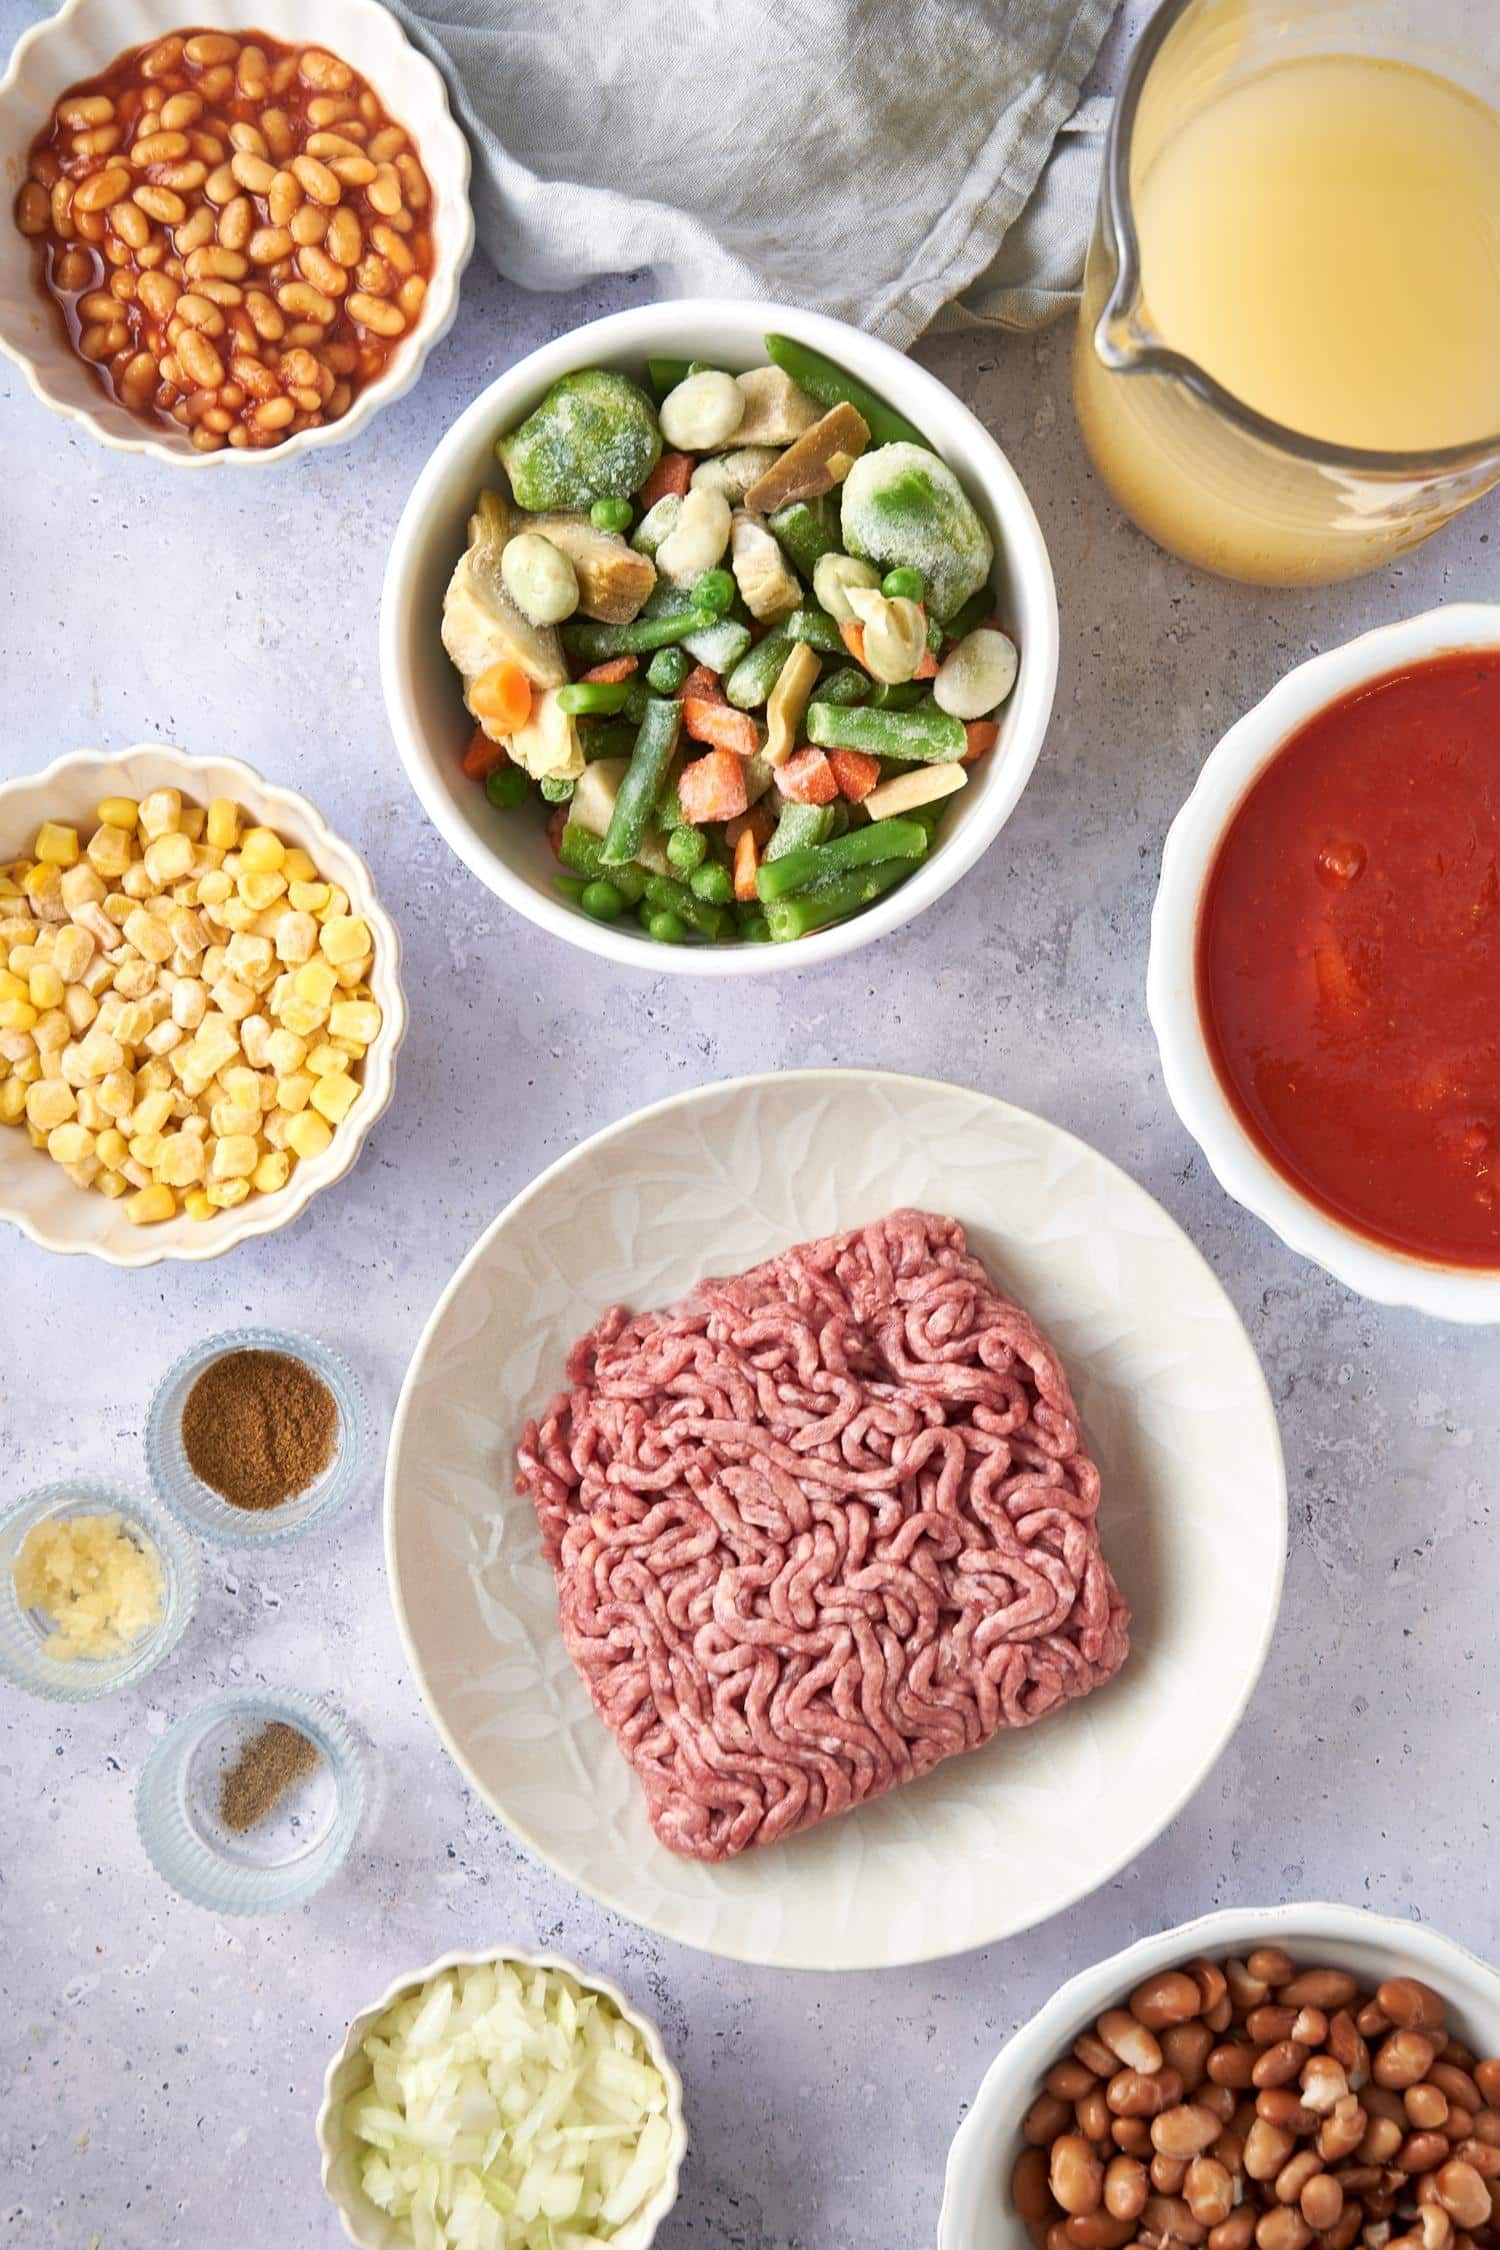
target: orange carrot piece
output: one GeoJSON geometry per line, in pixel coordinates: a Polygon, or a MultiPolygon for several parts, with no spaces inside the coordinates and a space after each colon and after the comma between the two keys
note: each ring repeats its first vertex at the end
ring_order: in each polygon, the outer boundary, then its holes
{"type": "Polygon", "coordinates": [[[643,513],[663,497],[686,495],[695,464],[692,455],[667,451],[662,454],[655,467],[635,497],[637,506],[643,513]]]}
{"type": "Polygon", "coordinates": [[[580,677],[584,683],[617,684],[630,679],[638,670],[639,658],[634,654],[623,654],[588,669],[580,677]]]}
{"type": "Polygon", "coordinates": [[[966,746],[960,762],[966,764],[973,762],[994,747],[998,737],[998,723],[990,720],[976,720],[965,724],[966,746]]]}
{"type": "Polygon", "coordinates": [[[508,754],[503,743],[491,740],[481,728],[475,727],[463,755],[462,770],[466,777],[477,782],[484,782],[489,774],[508,762],[508,754]]]}
{"type": "Polygon", "coordinates": [[[691,738],[747,758],[756,754],[760,745],[760,734],[756,724],[749,714],[732,708],[725,703],[697,697],[683,699],[683,727],[691,738]]]}
{"type": "Polygon", "coordinates": [[[912,677],[919,680],[934,678],[939,670],[939,664],[936,656],[929,647],[924,653],[912,677]]]}
{"type": "Polygon", "coordinates": [[[790,757],[776,772],[776,783],[784,797],[799,803],[822,805],[832,802],[839,795],[839,786],[829,760],[821,749],[808,747],[790,757]]]}
{"type": "Polygon", "coordinates": [[[857,620],[851,620],[840,623],[839,630],[847,651],[862,668],[866,664],[863,627],[857,620]]]}
{"type": "Polygon", "coordinates": [[[860,752],[836,748],[828,753],[828,762],[834,775],[839,793],[850,803],[861,803],[876,786],[880,777],[880,762],[876,757],[860,752]]]}
{"type": "Polygon", "coordinates": [[[480,672],[469,690],[470,709],[476,718],[498,728],[502,734],[509,734],[524,725],[531,711],[532,685],[522,666],[503,658],[480,672]]]}
{"type": "Polygon", "coordinates": [[[708,701],[722,704],[726,702],[720,675],[707,666],[700,663],[687,675],[678,691],[678,696],[685,701],[689,699],[708,701]]]}
{"type": "Polygon", "coordinates": [[[682,768],[678,783],[679,799],[685,818],[695,825],[731,820],[746,811],[748,799],[743,763],[732,750],[717,748],[682,768]]]}
{"type": "Polygon", "coordinates": [[[759,860],[759,854],[753,832],[747,827],[740,835],[734,847],[733,870],[734,899],[742,903],[752,903],[757,899],[756,876],[759,860]]]}
{"type": "Polygon", "coordinates": [[[746,812],[726,824],[725,841],[732,851],[737,846],[741,835],[747,831],[754,837],[758,853],[763,853],[777,826],[776,818],[763,799],[749,806],[746,812]]]}

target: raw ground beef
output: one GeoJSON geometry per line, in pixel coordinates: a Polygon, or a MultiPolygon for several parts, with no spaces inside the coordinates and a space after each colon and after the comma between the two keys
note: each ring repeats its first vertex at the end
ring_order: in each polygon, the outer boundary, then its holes
{"type": "Polygon", "coordinates": [[[566,1390],[522,1433],[517,1490],[531,1493],[557,1585],[563,1637],[595,1705],[640,1778],[655,1834],[675,1853],[717,1862],[845,1811],[1010,1727],[1026,1725],[1110,1679],[1127,1656],[1129,1615],[1097,1541],[1098,1472],[1084,1445],[1067,1379],[1051,1345],[1024,1311],[996,1291],[956,1221],[906,1209],[849,1234],[795,1246],[737,1278],[707,1280],[672,1310],[635,1315],[616,1305],[571,1350],[566,1390]]]}

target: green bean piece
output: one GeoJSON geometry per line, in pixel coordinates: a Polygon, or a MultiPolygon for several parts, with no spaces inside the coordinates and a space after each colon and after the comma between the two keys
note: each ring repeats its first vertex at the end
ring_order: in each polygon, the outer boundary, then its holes
{"type": "Polygon", "coordinates": [[[643,907],[642,912],[643,922],[649,936],[655,941],[670,944],[684,943],[688,934],[687,926],[675,912],[670,910],[660,910],[643,907]]]}
{"type": "Polygon", "coordinates": [[[736,582],[728,570],[716,568],[703,574],[692,587],[692,598],[695,606],[709,610],[716,616],[722,617],[729,609],[737,594],[736,582]]]}
{"type": "Polygon", "coordinates": [[[541,778],[539,784],[540,793],[544,801],[554,805],[568,802],[573,797],[575,783],[571,777],[547,775],[541,778]]]}
{"type": "Polygon", "coordinates": [[[563,828],[558,846],[559,855],[563,865],[586,884],[599,880],[608,880],[629,905],[638,902],[644,895],[646,872],[637,866],[606,867],[602,857],[602,839],[571,819],[563,828]]]}
{"type": "Polygon", "coordinates": [[[784,335],[769,334],[764,338],[768,356],[824,409],[846,402],[852,404],[864,418],[876,446],[905,441],[930,449],[929,442],[920,431],[873,392],[831,360],[784,335]]]}
{"type": "Polygon", "coordinates": [[[748,943],[770,942],[771,934],[766,915],[760,907],[741,904],[736,909],[736,919],[740,941],[748,943]]]}
{"type": "Polygon", "coordinates": [[[746,653],[725,677],[724,692],[728,703],[742,710],[756,709],[767,701],[793,644],[789,634],[782,628],[769,633],[746,653]]]}
{"type": "Polygon", "coordinates": [[[647,877],[646,902],[659,911],[671,913],[690,929],[709,939],[717,939],[724,925],[725,915],[722,907],[701,899],[687,885],[667,876],[654,875],[647,877]]]}
{"type": "Polygon", "coordinates": [[[830,496],[824,495],[811,500],[792,502],[768,515],[767,525],[796,569],[810,582],[818,562],[824,555],[841,550],[841,539],[836,510],[830,496]]]}
{"type": "Polygon", "coordinates": [[[570,653],[592,663],[602,662],[623,654],[640,653],[685,641],[689,636],[719,622],[709,613],[692,607],[681,612],[652,618],[640,617],[630,623],[570,622],[561,629],[564,646],[570,653]]]}
{"type": "Polygon", "coordinates": [[[783,806],[777,826],[764,854],[765,860],[776,860],[793,851],[826,842],[833,829],[833,808],[789,801],[783,806]]]}
{"type": "Polygon", "coordinates": [[[888,571],[881,582],[880,592],[888,599],[906,598],[918,603],[924,601],[925,583],[921,571],[905,566],[899,566],[888,571]]]}
{"type": "Polygon", "coordinates": [[[647,363],[650,383],[659,400],[663,398],[688,377],[691,363],[683,359],[667,357],[651,357],[647,363]]]}
{"type": "Polygon", "coordinates": [[[640,725],[653,698],[647,682],[638,676],[625,683],[626,694],[622,708],[623,716],[636,727],[640,725]]]}
{"type": "Polygon", "coordinates": [[[733,882],[729,871],[721,862],[709,861],[696,867],[689,876],[689,886],[695,897],[706,903],[720,906],[729,904],[733,897],[733,882]]]}
{"type": "Polygon", "coordinates": [[[559,710],[574,715],[615,715],[624,708],[631,682],[581,681],[565,685],[557,691],[556,703],[559,710]]]}
{"type": "Polygon", "coordinates": [[[857,808],[852,807],[842,796],[833,801],[827,808],[831,816],[830,838],[836,838],[846,833],[854,823],[853,814],[857,808]]]}
{"type": "Polygon", "coordinates": [[[961,760],[967,745],[963,723],[938,710],[900,711],[831,706],[819,700],[809,705],[803,721],[808,742],[822,748],[843,747],[877,755],[912,759],[929,764],[961,760]]]}
{"type": "Polygon", "coordinates": [[[679,700],[652,700],[641,723],[627,771],[621,781],[600,856],[606,869],[635,859],[649,825],[653,804],[676,750],[682,711],[679,700]]]}
{"type": "Polygon", "coordinates": [[[590,508],[590,520],[595,527],[606,532],[623,533],[630,527],[634,511],[630,501],[622,498],[606,498],[595,501],[590,508]]]}
{"type": "Polygon", "coordinates": [[[912,874],[914,862],[898,860],[852,871],[829,881],[826,885],[770,902],[764,909],[773,942],[788,942],[859,911],[912,874]]]}
{"type": "Polygon", "coordinates": [[[585,763],[591,763],[606,757],[629,757],[634,744],[636,728],[624,718],[585,723],[578,731],[585,763]]]}
{"type": "Polygon", "coordinates": [[[583,887],[579,901],[584,912],[596,920],[613,921],[623,912],[626,901],[618,886],[609,879],[599,879],[588,883],[583,887]]]}
{"type": "Polygon", "coordinates": [[[944,637],[959,641],[994,613],[995,599],[992,588],[985,584],[965,601],[945,625],[938,628],[939,638],[935,645],[932,640],[932,625],[929,626],[929,644],[937,653],[944,637]]]}
{"type": "Polygon", "coordinates": [[[707,854],[707,841],[699,829],[688,823],[681,823],[673,826],[666,843],[666,856],[672,867],[685,876],[691,877],[694,871],[700,868],[707,854]]]}
{"type": "Polygon", "coordinates": [[[485,793],[491,804],[503,809],[511,809],[526,801],[530,793],[529,777],[522,768],[510,763],[505,763],[491,771],[485,781],[485,793]]]}
{"type": "Polygon", "coordinates": [[[676,693],[693,667],[691,658],[678,646],[659,649],[646,667],[645,677],[648,684],[655,692],[670,696],[676,693]]]}
{"type": "Polygon", "coordinates": [[[901,711],[912,709],[921,703],[924,693],[924,685],[913,680],[895,683],[880,683],[874,686],[868,699],[869,708],[901,711]]]}
{"type": "Polygon", "coordinates": [[[845,706],[864,703],[870,699],[873,684],[868,676],[856,666],[847,665],[826,675],[817,682],[819,702],[845,706]]]}
{"type": "Polygon", "coordinates": [[[843,655],[847,653],[837,622],[825,611],[813,607],[794,611],[785,621],[784,630],[792,640],[806,643],[821,653],[843,655]]]}
{"type": "Polygon", "coordinates": [[[871,823],[822,844],[791,851],[757,870],[757,892],[763,904],[818,884],[826,877],[841,875],[851,869],[900,859],[914,861],[925,855],[929,843],[925,830],[916,823],[896,818],[871,823]]]}

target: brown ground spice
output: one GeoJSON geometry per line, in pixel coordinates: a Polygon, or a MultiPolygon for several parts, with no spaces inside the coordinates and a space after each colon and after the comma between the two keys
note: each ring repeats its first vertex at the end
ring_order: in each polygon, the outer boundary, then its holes
{"type": "Polygon", "coordinates": [[[188,1395],[181,1418],[182,1441],[193,1472],[234,1507],[252,1512],[272,1509],[307,1489],[332,1459],[338,1432],[338,1407],[332,1391],[310,1367],[292,1356],[262,1348],[230,1351],[203,1370],[188,1395]]]}
{"type": "Polygon", "coordinates": [[[226,1828],[239,1834],[260,1823],[291,1785],[318,1766],[321,1756],[315,1744],[297,1729],[281,1721],[271,1721],[245,1742],[236,1760],[221,1776],[220,1811],[226,1828]]]}

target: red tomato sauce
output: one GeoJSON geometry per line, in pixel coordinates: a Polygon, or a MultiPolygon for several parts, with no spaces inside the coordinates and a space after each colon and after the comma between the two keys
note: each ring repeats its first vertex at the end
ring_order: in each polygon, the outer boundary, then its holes
{"type": "Polygon", "coordinates": [[[1412,1256],[1466,1268],[1500,1266],[1500,650],[1444,656],[1376,681],[1316,714],[1275,755],[1236,809],[1206,883],[1197,934],[1197,1000],[1206,1040],[1224,1090],[1252,1140],[1298,1191],[1348,1226],[1412,1256]]]}

